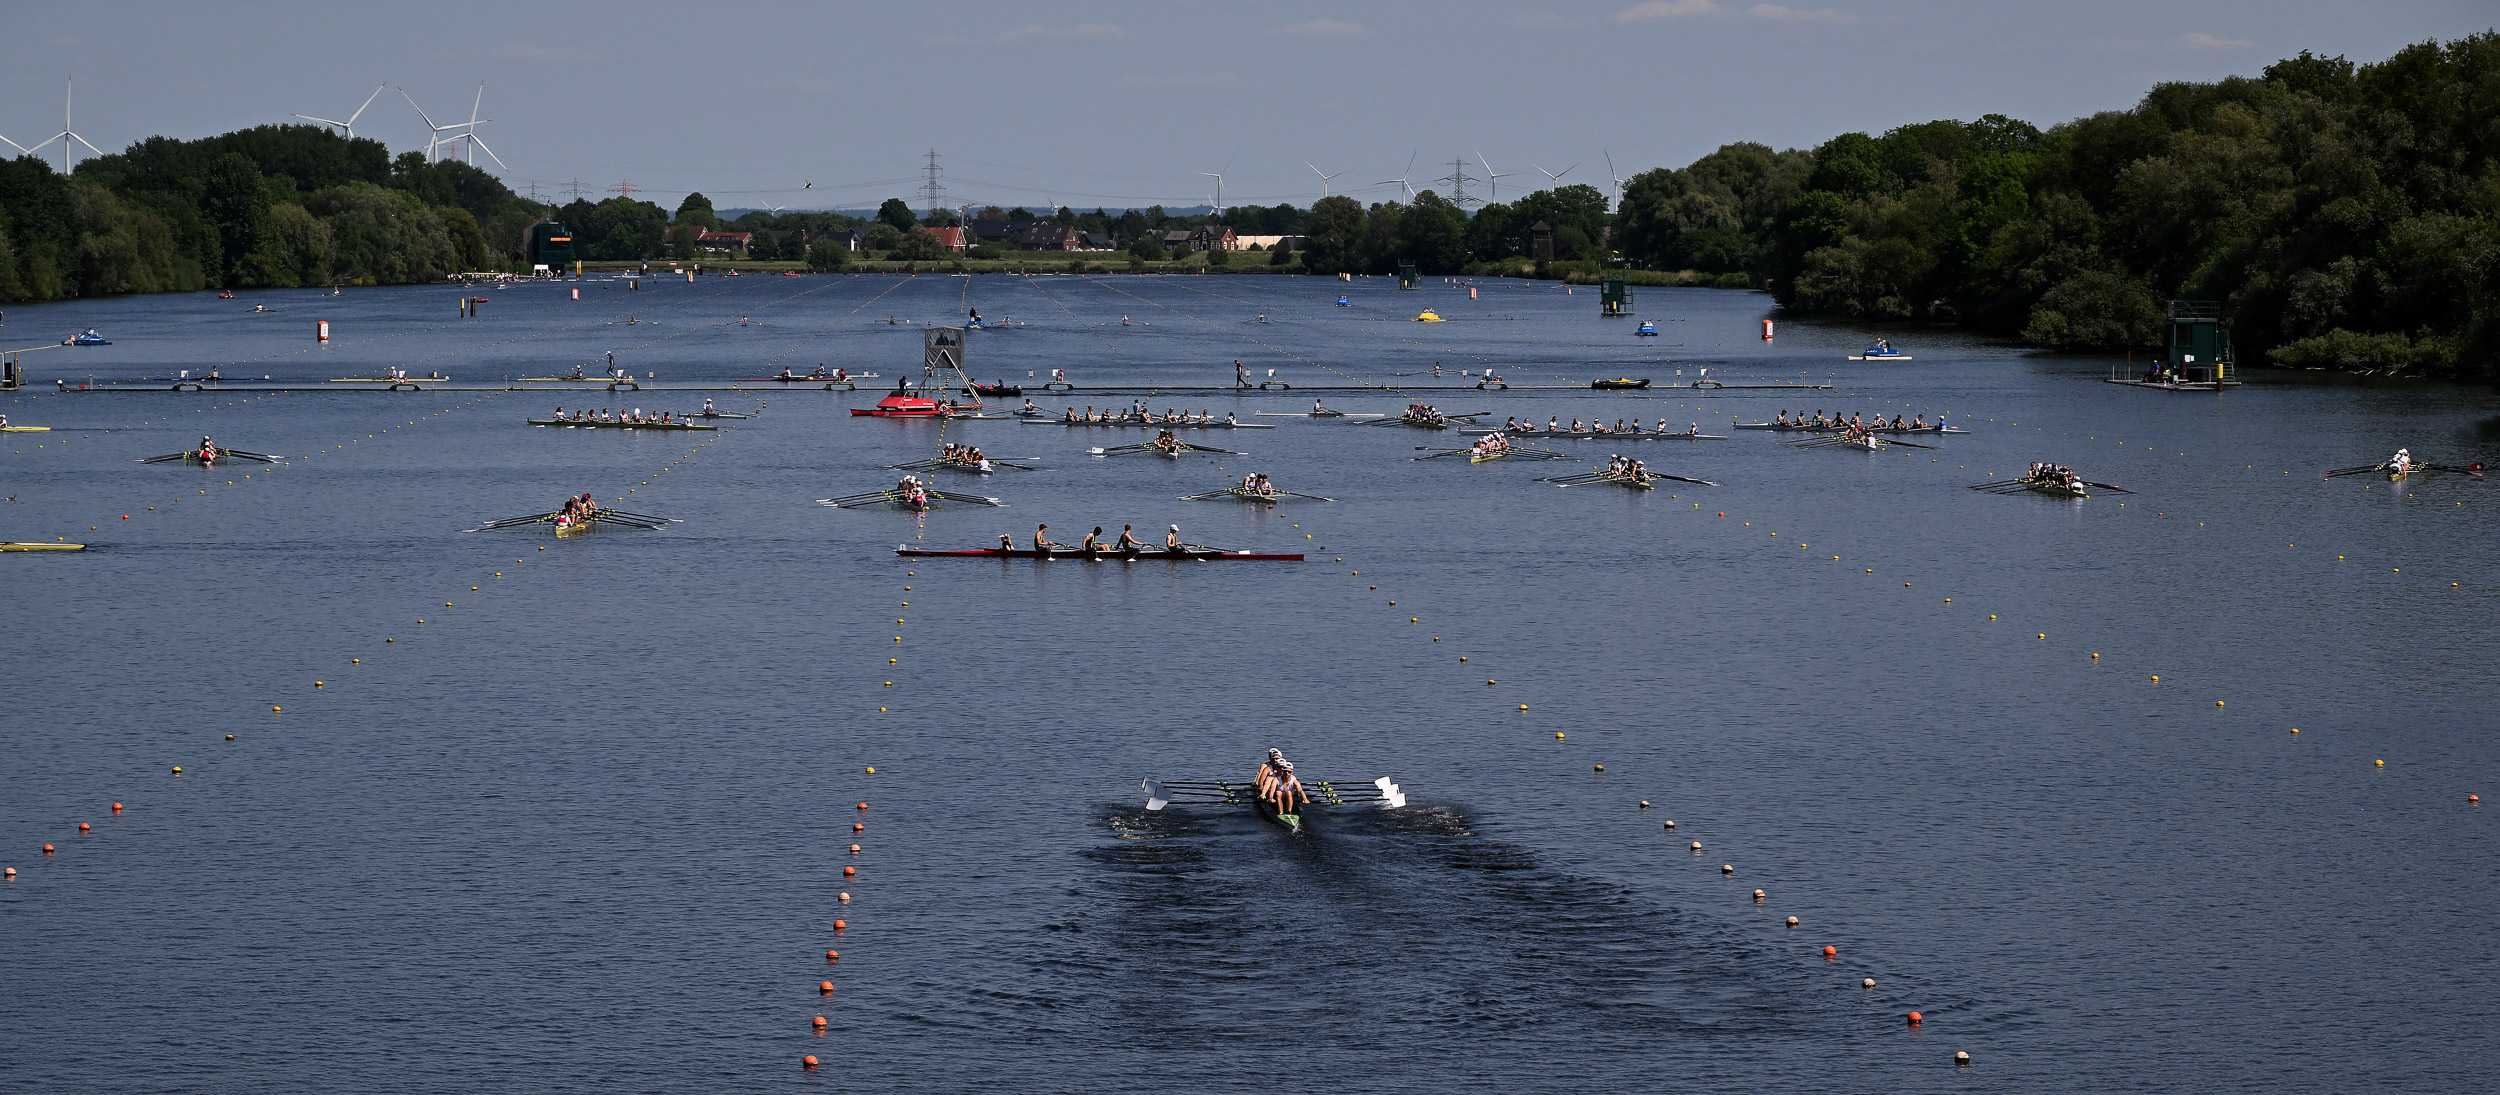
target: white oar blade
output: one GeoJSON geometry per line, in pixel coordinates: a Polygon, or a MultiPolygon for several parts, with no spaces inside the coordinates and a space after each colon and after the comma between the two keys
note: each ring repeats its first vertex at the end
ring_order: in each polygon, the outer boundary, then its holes
{"type": "Polygon", "coordinates": [[[1401,788],[1388,777],[1382,777],[1373,781],[1373,785],[1379,789],[1384,808],[1400,808],[1407,803],[1401,788]]]}
{"type": "Polygon", "coordinates": [[[1145,808],[1149,811],[1159,811],[1169,804],[1170,799],[1161,784],[1151,778],[1141,779],[1141,788],[1149,796],[1145,808]]]}

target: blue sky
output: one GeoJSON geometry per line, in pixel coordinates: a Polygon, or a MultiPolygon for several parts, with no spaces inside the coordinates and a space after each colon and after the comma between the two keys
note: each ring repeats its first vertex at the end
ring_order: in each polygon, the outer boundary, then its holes
{"type": "Polygon", "coordinates": [[[1446,192],[1453,157],[1489,158],[1505,196],[1577,163],[1562,181],[1607,184],[1607,154],[1620,174],[1687,162],[1730,140],[1809,147],[1836,133],[1998,111],[2046,125],[2134,103],[2152,82],[2251,74],[2304,48],[2368,62],[2416,40],[2458,37],[2500,24],[2493,5],[2442,0],[2103,0],[2094,3],[1669,0],[1353,3],[1060,0],[931,4],[751,3],[135,3],[14,0],[0,16],[10,62],[0,68],[0,136],[28,145],[59,131],[65,78],[77,77],[76,131],[109,151],[150,134],[194,137],[305,114],[342,118],[382,84],[356,129],[399,150],[422,146],[427,133],[401,88],[440,123],[464,119],[483,81],[483,134],[516,189],[601,191],[625,181],[670,206],[690,188],[734,206],[851,207],[914,193],[928,149],[939,151],[950,202],[1093,205],[1203,204],[1223,172],[1226,201],[1310,203],[1322,184],[1305,161],[1340,176],[1329,189],[1375,201],[1395,194],[1397,176],[1446,192]]]}

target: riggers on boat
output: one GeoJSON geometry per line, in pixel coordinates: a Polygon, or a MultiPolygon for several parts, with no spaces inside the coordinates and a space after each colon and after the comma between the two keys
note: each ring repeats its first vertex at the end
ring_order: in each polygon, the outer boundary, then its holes
{"type": "Polygon", "coordinates": [[[1408,802],[1401,786],[1384,776],[1369,782],[1367,786],[1340,785],[1330,780],[1305,781],[1299,785],[1308,802],[1301,811],[1281,811],[1261,798],[1255,785],[1247,781],[1160,781],[1150,778],[1141,780],[1140,789],[1147,795],[1146,810],[1159,811],[1171,805],[1192,805],[1251,806],[1261,818],[1295,832],[1307,831],[1311,822],[1308,807],[1329,806],[1375,805],[1384,809],[1400,809],[1408,802]]]}

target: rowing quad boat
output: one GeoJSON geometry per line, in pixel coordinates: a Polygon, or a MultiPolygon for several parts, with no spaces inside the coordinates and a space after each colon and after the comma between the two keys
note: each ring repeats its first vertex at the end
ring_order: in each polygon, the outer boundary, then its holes
{"type": "Polygon", "coordinates": [[[1163,550],[1124,552],[1106,548],[1088,552],[1070,548],[1041,551],[1030,549],[916,549],[898,545],[897,556],[1020,559],[1066,559],[1084,561],[1136,561],[1140,560],[1203,561],[1304,561],[1304,554],[1266,553],[1207,548],[1186,549],[1178,552],[1163,550]]]}
{"type": "Polygon", "coordinates": [[[587,533],[601,527],[601,517],[595,513],[589,516],[575,519],[567,524],[550,520],[548,524],[555,536],[562,537],[587,533]]]}
{"type": "Polygon", "coordinates": [[[0,542],[0,552],[69,551],[84,551],[87,545],[80,543],[54,542],[50,543],[38,542],[0,542]]]}
{"type": "Polygon", "coordinates": [[[48,432],[52,428],[45,426],[0,426],[0,432],[48,432]]]}
{"type": "Polygon", "coordinates": [[[1508,436],[1519,438],[1539,438],[1601,440],[1726,440],[1726,436],[1664,431],[1584,431],[1514,430],[1508,431],[1508,436]]]}
{"type": "Polygon", "coordinates": [[[674,421],[669,422],[605,420],[529,419],[527,424],[537,427],[560,427],[646,429],[670,431],[717,431],[720,426],[674,421]]]}

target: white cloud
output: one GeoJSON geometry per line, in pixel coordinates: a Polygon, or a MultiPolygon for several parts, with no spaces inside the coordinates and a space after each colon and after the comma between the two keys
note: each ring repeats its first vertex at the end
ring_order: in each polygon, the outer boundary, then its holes
{"type": "Polygon", "coordinates": [[[1219,72],[1164,76],[1125,76],[1116,81],[1118,86],[1128,88],[1178,89],[1226,88],[1239,86],[1246,81],[1237,73],[1219,72]]]}
{"type": "Polygon", "coordinates": [[[1713,0],[1646,0],[1648,1],[1620,10],[1615,17],[1623,21],[1636,21],[1704,14],[1719,10],[1713,0]]]}
{"type": "Polygon", "coordinates": [[[1062,27],[1046,27],[1035,25],[1000,32],[995,39],[1001,44],[1013,44],[1034,40],[1083,40],[1102,41],[1125,39],[1128,33],[1117,24],[1103,23],[1085,23],[1062,27]]]}
{"type": "Polygon", "coordinates": [[[1358,22],[1321,18],[1280,28],[1279,33],[1292,36],[1314,38],[1348,39],[1360,37],[1367,33],[1366,27],[1358,22]]]}
{"type": "Polygon", "coordinates": [[[2203,32],[2193,32],[2183,36],[2180,40],[2185,45],[2199,49],[2230,49],[2251,47],[2253,43],[2246,39],[2227,39],[2203,32]]]}
{"type": "Polygon", "coordinates": [[[1762,3],[1747,9],[1747,14],[1759,18],[1781,21],[1801,22],[1854,23],[1857,17],[1829,9],[1800,9],[1778,4],[1762,3]]]}

